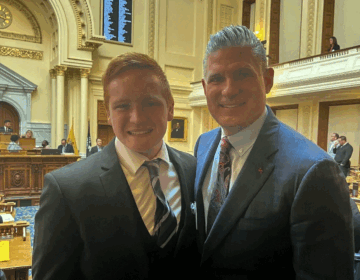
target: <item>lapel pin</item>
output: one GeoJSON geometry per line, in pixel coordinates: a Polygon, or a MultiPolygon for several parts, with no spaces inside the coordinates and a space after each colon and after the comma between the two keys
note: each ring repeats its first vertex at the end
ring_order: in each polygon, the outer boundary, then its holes
{"type": "Polygon", "coordinates": [[[260,167],[258,170],[258,171],[260,174],[261,176],[263,172],[263,169],[260,167]]]}

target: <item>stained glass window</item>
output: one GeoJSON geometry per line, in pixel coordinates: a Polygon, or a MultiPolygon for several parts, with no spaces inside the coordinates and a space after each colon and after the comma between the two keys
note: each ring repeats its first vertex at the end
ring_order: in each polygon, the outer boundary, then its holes
{"type": "Polygon", "coordinates": [[[106,40],[119,41],[117,42],[131,43],[132,37],[132,0],[104,0],[103,16],[103,30],[106,40]]]}

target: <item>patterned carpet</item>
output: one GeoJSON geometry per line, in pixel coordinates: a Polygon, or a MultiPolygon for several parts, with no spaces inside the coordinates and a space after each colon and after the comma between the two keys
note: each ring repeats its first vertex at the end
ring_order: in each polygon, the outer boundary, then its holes
{"type": "MultiPolygon", "coordinates": [[[[34,221],[35,215],[39,208],[39,206],[28,206],[26,207],[16,207],[16,212],[15,221],[26,221],[30,223],[30,226],[26,229],[30,231],[31,239],[31,245],[33,249],[34,230],[34,221]]],[[[29,271],[29,276],[31,276],[31,268],[29,271]]]]}

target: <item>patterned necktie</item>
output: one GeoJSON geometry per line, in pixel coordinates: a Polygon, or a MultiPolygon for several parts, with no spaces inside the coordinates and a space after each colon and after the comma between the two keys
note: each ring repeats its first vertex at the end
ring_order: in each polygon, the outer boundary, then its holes
{"type": "Polygon", "coordinates": [[[207,233],[209,234],[211,228],[222,205],[223,205],[226,198],[229,192],[229,188],[231,175],[231,163],[230,156],[229,152],[232,147],[229,141],[226,136],[221,139],[220,159],[219,160],[217,181],[212,194],[209,206],[207,224],[207,233]]]}
{"type": "Polygon", "coordinates": [[[148,169],[150,176],[150,180],[154,193],[157,197],[156,202],[155,220],[154,229],[154,236],[156,237],[157,245],[164,248],[171,239],[176,232],[177,225],[177,221],[175,216],[161,189],[159,177],[159,167],[160,159],[156,159],[156,160],[144,162],[144,166],[148,169]]]}

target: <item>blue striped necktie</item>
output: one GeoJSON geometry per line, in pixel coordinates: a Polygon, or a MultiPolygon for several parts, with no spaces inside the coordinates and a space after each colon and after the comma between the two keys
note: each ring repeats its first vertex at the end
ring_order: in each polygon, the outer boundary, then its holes
{"type": "Polygon", "coordinates": [[[157,196],[156,203],[154,233],[157,243],[158,247],[164,248],[168,242],[169,242],[176,232],[177,225],[177,221],[175,216],[172,210],[161,189],[159,177],[159,166],[161,159],[154,159],[156,160],[147,161],[142,164],[148,169],[150,177],[150,181],[155,195],[157,196]]]}

